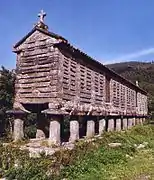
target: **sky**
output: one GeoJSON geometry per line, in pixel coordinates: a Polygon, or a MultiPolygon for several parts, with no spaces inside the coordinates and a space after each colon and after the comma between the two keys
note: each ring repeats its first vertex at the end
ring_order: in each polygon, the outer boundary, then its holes
{"type": "Polygon", "coordinates": [[[127,61],[149,61],[154,60],[154,0],[1,0],[0,3],[0,64],[8,68],[15,68],[16,62],[16,56],[12,51],[13,45],[17,42],[30,31],[38,20],[37,14],[38,14],[42,8],[47,14],[44,22],[49,26],[49,30],[58,34],[66,38],[71,44],[80,49],[92,57],[105,64],[127,61]]]}

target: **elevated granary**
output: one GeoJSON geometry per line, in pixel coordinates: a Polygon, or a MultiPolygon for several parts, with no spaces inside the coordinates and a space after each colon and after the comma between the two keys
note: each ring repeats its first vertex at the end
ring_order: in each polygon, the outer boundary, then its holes
{"type": "MultiPolygon", "coordinates": [[[[71,121],[71,133],[74,131],[73,125],[78,127],[77,116],[88,116],[88,123],[93,121],[93,123],[88,130],[88,134],[94,134],[94,126],[93,116],[99,116],[103,119],[108,116],[110,120],[112,120],[113,129],[116,123],[114,123],[115,119],[126,116],[132,117],[145,117],[147,114],[147,93],[139,87],[130,82],[106,67],[99,62],[93,59],[78,49],[74,48],[66,39],[61,36],[49,31],[48,26],[44,24],[44,18],[46,14],[42,11],[39,15],[40,19],[33,29],[14,46],[14,51],[17,55],[16,84],[15,88],[16,92],[14,104],[14,109],[29,113],[34,111],[38,114],[44,113],[48,115],[50,120],[53,119],[52,116],[56,119],[61,118],[65,115],[76,116],[76,121],[71,121]]],[[[78,135],[76,133],[75,137],[71,134],[71,139],[78,139],[78,135]]],[[[50,129],[50,133],[53,137],[56,134],[50,129]]],[[[59,119],[57,125],[54,119],[54,125],[60,127],[59,122],[59,119]]],[[[119,124],[121,124],[118,119],[119,130],[121,128],[119,124]]],[[[59,137],[57,137],[55,141],[59,141],[59,137]]],[[[51,128],[52,124],[53,124],[51,120],[50,127],[51,128]]],[[[98,129],[105,129],[104,127],[98,129]]]]}

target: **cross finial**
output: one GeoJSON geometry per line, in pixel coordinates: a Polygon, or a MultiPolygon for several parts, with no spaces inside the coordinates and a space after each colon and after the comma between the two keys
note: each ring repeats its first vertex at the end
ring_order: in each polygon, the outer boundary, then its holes
{"type": "Polygon", "coordinates": [[[136,86],[139,86],[139,82],[137,80],[136,82],[136,86]]]}
{"type": "Polygon", "coordinates": [[[44,22],[44,18],[46,15],[46,14],[42,9],[41,11],[38,15],[39,19],[40,17],[39,22],[43,23],[44,22]]]}

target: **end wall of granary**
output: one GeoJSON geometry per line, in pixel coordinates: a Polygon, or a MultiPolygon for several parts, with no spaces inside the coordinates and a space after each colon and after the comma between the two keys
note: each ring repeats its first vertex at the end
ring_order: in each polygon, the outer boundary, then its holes
{"type": "Polygon", "coordinates": [[[46,35],[38,31],[35,31],[32,35],[25,40],[21,45],[16,48],[17,58],[17,65],[16,63],[17,71],[16,81],[15,85],[16,93],[14,106],[17,108],[18,104],[21,103],[27,104],[30,103],[42,103],[53,102],[57,97],[57,90],[59,67],[59,52],[57,48],[53,47],[53,44],[58,42],[57,40],[46,35]]]}

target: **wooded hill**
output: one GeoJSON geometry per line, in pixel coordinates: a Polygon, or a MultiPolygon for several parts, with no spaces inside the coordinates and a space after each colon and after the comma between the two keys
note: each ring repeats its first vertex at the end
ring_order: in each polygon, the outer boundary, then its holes
{"type": "Polygon", "coordinates": [[[149,63],[139,62],[121,62],[123,63],[118,63],[107,65],[107,67],[111,69],[121,75],[127,79],[131,81],[135,84],[135,81],[137,81],[139,82],[139,86],[148,92],[149,100],[149,105],[150,111],[154,111],[154,62],[149,63]]]}

